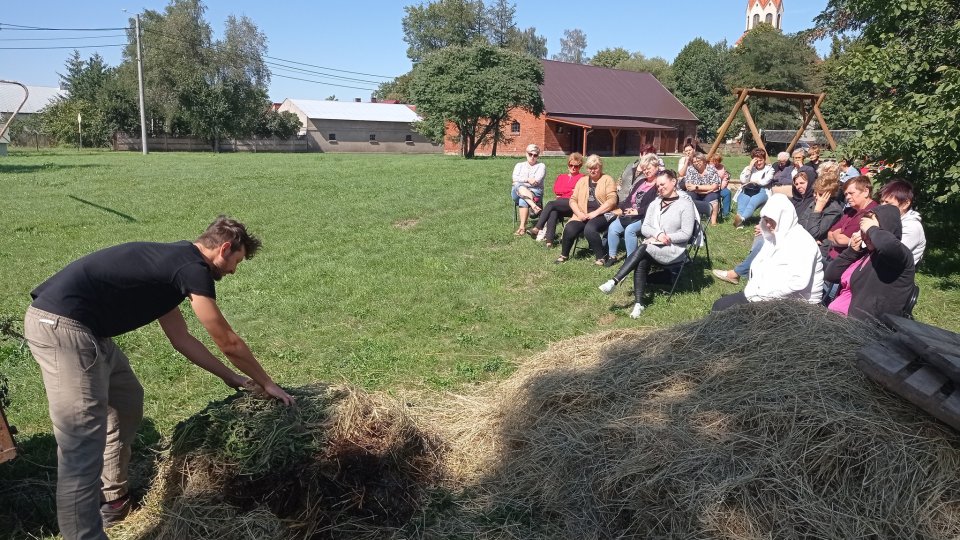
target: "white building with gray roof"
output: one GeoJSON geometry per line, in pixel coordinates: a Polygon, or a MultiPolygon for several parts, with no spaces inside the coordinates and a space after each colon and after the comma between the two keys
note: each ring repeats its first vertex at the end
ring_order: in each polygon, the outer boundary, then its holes
{"type": "Polygon", "coordinates": [[[345,102],[286,98],[277,111],[289,111],[299,116],[302,126],[300,134],[305,136],[312,151],[325,152],[378,152],[401,153],[442,153],[442,145],[434,144],[415,131],[412,124],[421,119],[412,108],[404,104],[371,102],[345,102]]]}

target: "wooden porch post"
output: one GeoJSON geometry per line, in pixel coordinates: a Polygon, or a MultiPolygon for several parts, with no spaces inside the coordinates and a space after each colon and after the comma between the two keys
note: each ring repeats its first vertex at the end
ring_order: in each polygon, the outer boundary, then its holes
{"type": "Polygon", "coordinates": [[[617,139],[621,130],[619,129],[609,129],[612,139],[612,157],[616,157],[617,145],[617,139]]]}
{"type": "Polygon", "coordinates": [[[740,89],[737,101],[732,109],[730,114],[718,131],[717,137],[710,149],[708,156],[714,155],[718,148],[724,136],[747,98],[748,94],[746,89],[740,89]]]}
{"type": "Polygon", "coordinates": [[[588,129],[585,127],[581,129],[583,129],[582,146],[582,152],[581,152],[586,158],[587,152],[587,143],[588,129]]]}

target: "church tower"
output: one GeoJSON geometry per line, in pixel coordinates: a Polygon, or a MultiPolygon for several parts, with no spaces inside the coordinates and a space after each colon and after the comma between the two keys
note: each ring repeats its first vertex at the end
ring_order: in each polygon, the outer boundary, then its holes
{"type": "Polygon", "coordinates": [[[765,23],[771,25],[776,29],[782,31],[782,21],[783,9],[782,0],[748,0],[746,14],[746,31],[749,31],[760,23],[765,23]]]}

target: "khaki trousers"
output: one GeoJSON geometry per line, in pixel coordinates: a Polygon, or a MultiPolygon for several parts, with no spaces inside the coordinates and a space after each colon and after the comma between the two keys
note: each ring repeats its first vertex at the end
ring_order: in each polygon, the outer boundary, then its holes
{"type": "Polygon", "coordinates": [[[58,447],[57,512],[60,531],[65,540],[106,539],[100,516],[100,504],[115,500],[127,494],[127,475],[131,446],[143,414],[143,389],[130,367],[128,359],[110,338],[97,338],[85,326],[74,320],[31,307],[24,318],[24,333],[32,353],[41,368],[54,434],[58,447]]]}

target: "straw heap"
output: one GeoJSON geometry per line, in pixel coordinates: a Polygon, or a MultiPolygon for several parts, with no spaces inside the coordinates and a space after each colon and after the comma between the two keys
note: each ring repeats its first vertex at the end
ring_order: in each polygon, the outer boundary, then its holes
{"type": "Polygon", "coordinates": [[[618,537],[723,538],[947,538],[960,536],[960,437],[908,403],[874,385],[855,368],[855,351],[886,330],[827,313],[821,308],[790,302],[772,302],[745,306],[673,328],[637,332],[617,331],[560,342],[525,364],[514,377],[482,395],[454,399],[468,410],[451,415],[449,407],[438,407],[430,414],[453,446],[447,465],[475,494],[438,527],[438,535],[469,534],[478,530],[500,537],[606,538],[618,537]]]}
{"type": "Polygon", "coordinates": [[[289,390],[299,404],[289,408],[251,394],[239,394],[213,404],[176,427],[167,454],[142,510],[111,531],[111,538],[181,539],[186,538],[302,538],[333,537],[349,531],[356,536],[384,536],[408,521],[420,506],[424,488],[432,483],[436,467],[436,443],[417,429],[399,403],[350,388],[318,385],[289,390]]]}

